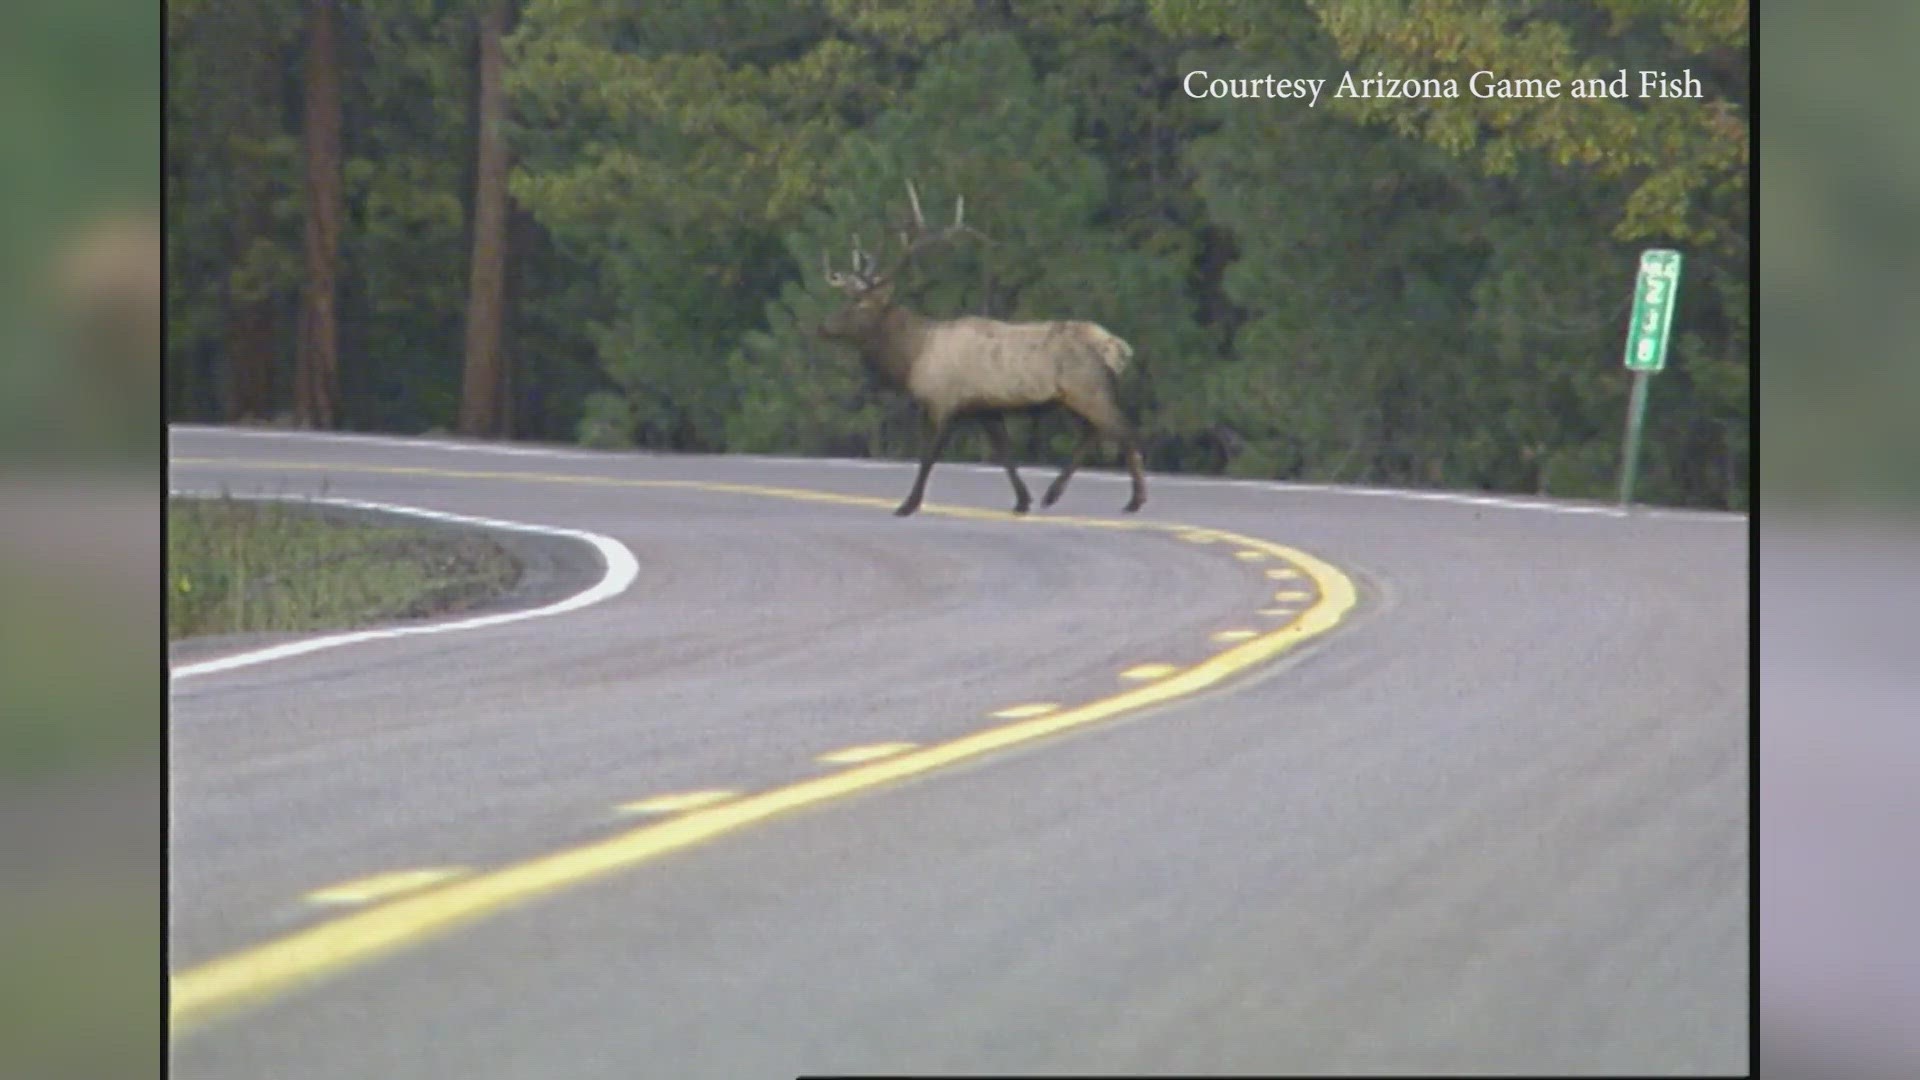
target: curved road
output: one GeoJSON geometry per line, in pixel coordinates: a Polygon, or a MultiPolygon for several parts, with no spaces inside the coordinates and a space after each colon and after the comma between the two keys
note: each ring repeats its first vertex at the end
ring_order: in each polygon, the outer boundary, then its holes
{"type": "MultiPolygon", "coordinates": [[[[1012,522],[998,470],[947,464],[935,472],[928,508],[988,510],[891,518],[911,465],[658,456],[206,429],[173,431],[174,489],[338,496],[597,533],[632,551],[639,573],[617,596],[552,617],[359,643],[174,681],[171,724],[170,933],[178,1077],[777,1077],[836,1072],[1747,1072],[1749,957],[1747,528],[1743,517],[1155,477],[1138,527],[1060,524],[1068,514],[1114,521],[1123,478],[1084,472],[1055,510],[1012,522]],[[1170,686],[1272,641],[1279,657],[1199,692],[861,790],[865,776],[997,729],[1067,720],[1131,690],[1170,686]],[[748,821],[781,792],[818,791],[812,804],[748,821]]],[[[583,544],[547,544],[540,604],[593,585],[606,568],[583,544]]]]}

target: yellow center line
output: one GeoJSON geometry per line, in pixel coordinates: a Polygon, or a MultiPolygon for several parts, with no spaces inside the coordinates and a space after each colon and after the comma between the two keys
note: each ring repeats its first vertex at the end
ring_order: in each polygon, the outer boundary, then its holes
{"type": "Polygon", "coordinates": [[[467,870],[459,866],[396,871],[376,874],[309,892],[304,898],[310,903],[326,906],[348,906],[389,899],[436,885],[467,874],[467,870]]]}
{"type": "Polygon", "coordinates": [[[1056,711],[1060,706],[1056,703],[1036,703],[1016,706],[999,710],[989,715],[996,718],[1007,719],[1023,719],[1041,715],[1056,711]]]}
{"type": "Polygon", "coordinates": [[[705,806],[737,797],[738,791],[716,789],[710,789],[652,797],[647,799],[620,804],[619,811],[629,814],[670,814],[705,806]]]}
{"type": "MultiPolygon", "coordinates": [[[[1150,521],[1018,515],[928,504],[922,513],[972,519],[1173,532],[1201,542],[1227,541],[1299,566],[1319,587],[1319,599],[1297,619],[1183,669],[1167,665],[1143,665],[1122,675],[1157,680],[1092,702],[983,729],[952,740],[688,812],[528,861],[459,879],[316,925],[171,975],[171,1029],[178,1035],[239,1008],[443,934],[508,908],[571,888],[793,810],[860,793],[972,758],[1192,695],[1273,659],[1337,625],[1358,602],[1355,587],[1342,571],[1304,552],[1250,536],[1150,521]],[[1146,668],[1158,669],[1152,677],[1135,675],[1146,668]]],[[[174,464],[256,469],[317,471],[749,494],[801,501],[891,509],[893,500],[769,486],[682,480],[629,479],[563,474],[176,457],[174,464]]]]}
{"type": "Polygon", "coordinates": [[[815,760],[825,764],[857,764],[893,756],[913,749],[916,744],[903,742],[892,742],[850,747],[819,755],[815,760]]]}

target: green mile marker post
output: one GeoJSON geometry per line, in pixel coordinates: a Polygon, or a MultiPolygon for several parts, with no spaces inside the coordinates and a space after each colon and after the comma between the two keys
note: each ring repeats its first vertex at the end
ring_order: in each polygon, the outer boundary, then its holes
{"type": "Polygon", "coordinates": [[[1630,506],[1637,472],[1649,377],[1664,368],[1673,313],[1682,270],[1682,253],[1669,249],[1648,249],[1641,254],[1625,354],[1625,367],[1634,374],[1629,402],[1620,483],[1620,504],[1630,506]]]}

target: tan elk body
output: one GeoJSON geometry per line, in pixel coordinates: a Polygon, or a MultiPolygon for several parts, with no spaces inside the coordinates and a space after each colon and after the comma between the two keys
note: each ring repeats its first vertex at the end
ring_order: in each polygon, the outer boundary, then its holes
{"type": "Polygon", "coordinates": [[[979,420],[1016,491],[1015,512],[1026,512],[1031,499],[1012,459],[1003,418],[1010,413],[1064,409],[1083,420],[1082,437],[1072,457],[1043,495],[1043,507],[1056,502],[1094,439],[1102,435],[1120,443],[1134,486],[1126,511],[1137,511],[1146,499],[1142,464],[1128,423],[1117,403],[1117,380],[1126,369],[1133,350],[1124,340],[1090,321],[1011,322],[971,316],[945,320],[926,318],[893,301],[894,276],[915,251],[964,227],[961,202],[956,204],[955,225],[942,234],[926,237],[915,191],[908,184],[913,207],[912,235],[894,264],[881,272],[855,242],[853,270],[843,275],[826,268],[827,282],[850,296],[850,303],[821,322],[819,335],[855,346],[868,368],[882,381],[908,393],[924,411],[930,429],[915,485],[896,513],[904,516],[919,509],[931,469],[959,418],[979,420]]]}

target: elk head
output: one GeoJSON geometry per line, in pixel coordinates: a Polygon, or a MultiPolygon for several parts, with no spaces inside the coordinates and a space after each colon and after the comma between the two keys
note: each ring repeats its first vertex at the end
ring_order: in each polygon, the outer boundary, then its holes
{"type": "Polygon", "coordinates": [[[833,271],[824,250],[821,257],[825,282],[848,297],[849,302],[823,320],[815,334],[828,339],[859,340],[876,328],[892,306],[895,280],[918,253],[964,232],[985,239],[983,235],[964,223],[964,195],[957,198],[952,224],[936,231],[928,230],[912,180],[906,182],[912,217],[895,228],[900,247],[883,265],[863,248],[857,234],[853,239],[850,269],[844,273],[833,271]]]}

